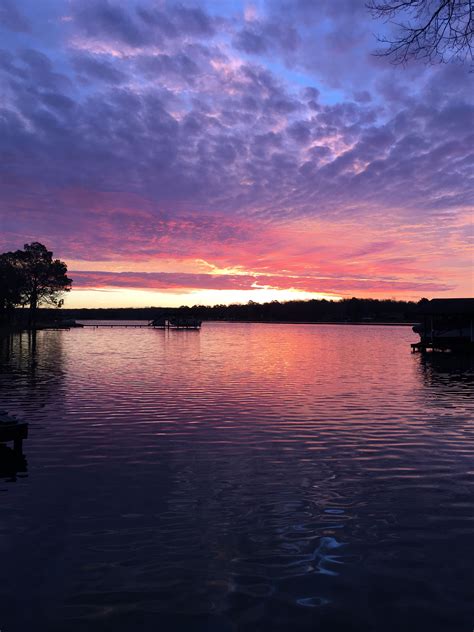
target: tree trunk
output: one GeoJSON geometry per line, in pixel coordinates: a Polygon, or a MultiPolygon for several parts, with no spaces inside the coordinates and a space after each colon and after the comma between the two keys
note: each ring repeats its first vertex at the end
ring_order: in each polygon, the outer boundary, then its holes
{"type": "Polygon", "coordinates": [[[36,325],[37,311],[38,296],[36,287],[32,290],[30,298],[29,317],[29,328],[34,329],[36,325]]]}

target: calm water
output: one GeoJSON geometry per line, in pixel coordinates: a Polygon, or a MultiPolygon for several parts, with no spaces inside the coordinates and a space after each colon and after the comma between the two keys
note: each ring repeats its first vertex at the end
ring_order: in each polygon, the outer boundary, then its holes
{"type": "Polygon", "coordinates": [[[415,339],[409,328],[364,326],[205,324],[200,332],[129,329],[92,329],[40,332],[35,343],[26,335],[0,340],[0,406],[30,422],[29,437],[23,446],[27,464],[14,461],[5,447],[0,454],[0,627],[2,632],[31,631],[271,630],[376,631],[422,630],[471,632],[474,626],[474,438],[473,366],[469,359],[412,355],[408,344],[415,339]]]}

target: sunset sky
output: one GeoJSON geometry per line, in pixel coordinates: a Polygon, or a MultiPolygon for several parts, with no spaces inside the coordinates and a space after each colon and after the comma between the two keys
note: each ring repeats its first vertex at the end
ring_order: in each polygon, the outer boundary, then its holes
{"type": "Polygon", "coordinates": [[[67,263],[74,284],[65,306],[116,306],[205,304],[297,298],[384,297],[406,298],[472,296],[474,73],[458,63],[429,66],[416,62],[402,68],[372,54],[377,47],[375,35],[391,28],[371,18],[362,0],[222,0],[193,2],[157,0],[0,0],[0,250],[20,249],[25,242],[40,241],[67,263]]]}

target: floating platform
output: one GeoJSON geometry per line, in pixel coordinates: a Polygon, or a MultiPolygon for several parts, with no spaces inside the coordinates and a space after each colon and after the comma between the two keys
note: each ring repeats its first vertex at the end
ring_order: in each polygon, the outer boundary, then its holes
{"type": "Polygon", "coordinates": [[[149,326],[156,329],[165,329],[188,330],[200,330],[202,321],[195,319],[190,318],[188,319],[169,318],[171,319],[163,318],[158,318],[150,321],[149,326]]]}

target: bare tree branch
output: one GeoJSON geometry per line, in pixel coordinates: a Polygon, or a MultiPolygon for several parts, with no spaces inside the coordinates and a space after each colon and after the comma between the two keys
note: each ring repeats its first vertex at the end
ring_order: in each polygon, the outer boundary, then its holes
{"type": "Polygon", "coordinates": [[[388,57],[396,64],[403,64],[412,59],[443,63],[456,60],[473,64],[474,60],[472,39],[474,30],[474,0],[370,0],[367,5],[374,18],[382,19],[396,28],[392,37],[378,37],[379,42],[385,45],[376,55],[388,57]]]}

